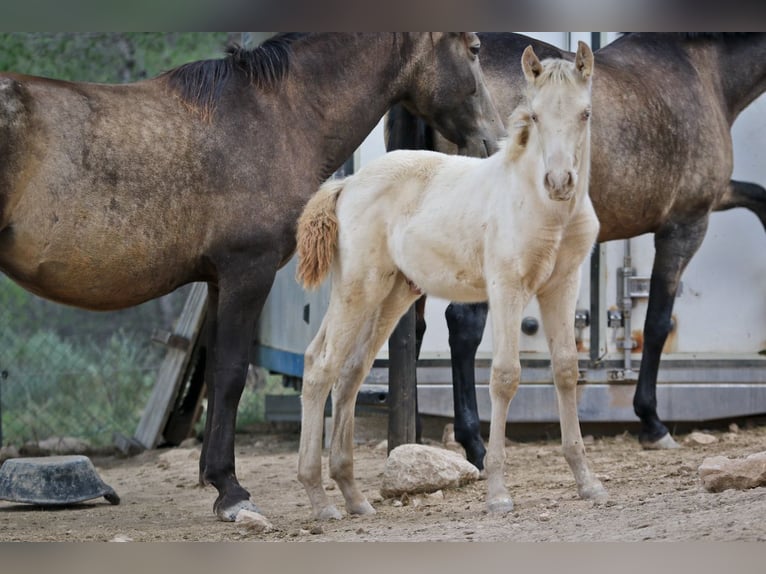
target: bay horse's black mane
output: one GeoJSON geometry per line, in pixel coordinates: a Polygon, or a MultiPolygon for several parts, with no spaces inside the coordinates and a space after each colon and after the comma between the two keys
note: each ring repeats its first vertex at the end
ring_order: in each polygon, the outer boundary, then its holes
{"type": "Polygon", "coordinates": [[[236,75],[242,75],[251,83],[264,90],[270,90],[277,86],[288,73],[292,42],[306,35],[302,33],[282,33],[268,39],[253,49],[246,49],[237,44],[233,44],[227,47],[225,57],[220,59],[196,61],[179,66],[162,74],[172,89],[177,92],[185,103],[207,115],[213,111],[228,81],[236,75]]]}

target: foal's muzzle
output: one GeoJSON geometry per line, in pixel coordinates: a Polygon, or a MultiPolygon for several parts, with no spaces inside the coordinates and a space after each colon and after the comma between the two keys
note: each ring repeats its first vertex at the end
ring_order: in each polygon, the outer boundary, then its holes
{"type": "Polygon", "coordinates": [[[573,195],[575,189],[577,178],[577,174],[572,170],[551,170],[546,173],[544,180],[545,187],[548,192],[550,199],[557,201],[568,201],[573,195]]]}

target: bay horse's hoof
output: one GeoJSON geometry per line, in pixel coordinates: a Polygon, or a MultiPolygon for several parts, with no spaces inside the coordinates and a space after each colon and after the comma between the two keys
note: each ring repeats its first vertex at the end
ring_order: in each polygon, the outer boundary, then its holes
{"type": "Polygon", "coordinates": [[[239,502],[227,508],[218,507],[214,510],[219,520],[226,522],[233,522],[236,520],[237,516],[243,509],[254,513],[261,514],[259,510],[252,500],[248,499],[239,502]]]}
{"type": "Polygon", "coordinates": [[[326,507],[315,513],[315,518],[321,521],[336,520],[340,520],[342,517],[342,515],[338,509],[333,505],[330,505],[326,507]]]}
{"type": "Polygon", "coordinates": [[[641,440],[641,446],[646,450],[657,450],[676,449],[681,448],[679,445],[668,432],[661,438],[655,441],[641,440]]]}
{"type": "Polygon", "coordinates": [[[489,513],[496,514],[506,514],[512,512],[514,507],[513,500],[509,497],[505,497],[494,500],[487,501],[487,509],[489,513]]]}

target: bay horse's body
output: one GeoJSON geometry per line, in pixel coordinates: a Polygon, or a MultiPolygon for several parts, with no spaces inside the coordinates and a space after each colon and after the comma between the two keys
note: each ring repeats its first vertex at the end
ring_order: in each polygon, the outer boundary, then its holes
{"type": "MultiPolygon", "coordinates": [[[[766,190],[755,184],[730,180],[733,167],[730,128],[740,112],[766,89],[766,34],[628,34],[594,53],[598,72],[593,82],[594,116],[592,130],[593,151],[590,195],[600,222],[599,241],[629,238],[654,232],[656,250],[644,330],[642,358],[633,405],[641,423],[639,439],[646,448],[668,448],[677,446],[657,414],[656,382],[662,348],[672,327],[671,314],[681,275],[703,240],[710,212],[744,206],[754,212],[766,228],[766,190]]],[[[486,304],[450,305],[446,310],[452,357],[456,439],[465,447],[469,460],[483,469],[484,446],[481,438],[475,395],[474,359],[487,318],[486,304]]],[[[510,33],[482,33],[482,68],[501,115],[512,109],[523,98],[523,76],[511,64],[530,43],[541,56],[573,58],[572,54],[533,39],[510,33]]],[[[426,147],[446,151],[452,147],[395,108],[388,117],[389,147],[426,147]]]]}
{"type": "Polygon", "coordinates": [[[318,333],[306,351],[303,385],[303,408],[298,475],[307,492],[317,519],[340,518],[338,510],[329,502],[322,483],[321,458],[324,404],[332,387],[333,415],[330,476],[337,482],[351,515],[375,512],[355,484],[353,473],[353,419],[356,394],[378,351],[405,310],[418,298],[420,291],[453,300],[468,302],[487,300],[498,311],[492,326],[495,339],[490,387],[492,417],[487,465],[488,509],[505,513],[514,507],[504,483],[505,430],[508,408],[520,382],[519,329],[523,308],[534,295],[539,299],[550,349],[561,417],[563,453],[573,472],[582,498],[602,498],[607,492],[587,467],[577,414],[576,388],[578,375],[574,315],[579,282],[579,268],[594,244],[599,225],[587,192],[590,155],[590,93],[593,55],[582,42],[574,63],[559,59],[539,61],[530,47],[521,61],[529,90],[528,100],[510,117],[510,136],[500,151],[485,160],[423,151],[395,151],[380,158],[345,180],[326,182],[309,202],[298,224],[298,278],[308,287],[317,286],[332,269],[332,287],[329,306],[318,333]]]}
{"type": "Polygon", "coordinates": [[[478,152],[502,132],[501,121],[486,93],[478,63],[478,39],[471,33],[385,34],[281,35],[250,51],[232,49],[225,59],[191,63],[144,82],[122,85],[74,83],[14,74],[0,74],[0,270],[34,293],[64,303],[94,310],[120,309],[165,294],[188,282],[203,281],[208,283],[206,380],[208,392],[208,414],[200,465],[200,481],[219,490],[214,509],[220,520],[234,520],[239,509],[257,509],[235,475],[234,432],[237,407],[244,384],[254,326],[278,268],[289,259],[295,248],[295,225],[302,208],[317,186],[345,161],[393,103],[398,102],[437,125],[447,138],[478,152]]]}

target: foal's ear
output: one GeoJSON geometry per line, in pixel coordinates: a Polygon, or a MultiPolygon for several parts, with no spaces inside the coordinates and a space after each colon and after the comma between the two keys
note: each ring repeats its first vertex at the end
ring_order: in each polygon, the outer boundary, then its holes
{"type": "Polygon", "coordinates": [[[576,70],[579,72],[583,80],[587,81],[592,76],[594,65],[594,57],[591,48],[585,43],[581,41],[578,41],[578,46],[576,54],[575,65],[576,70]]]}
{"type": "Polygon", "coordinates": [[[531,45],[529,45],[524,51],[522,55],[521,62],[523,71],[526,78],[531,83],[542,73],[543,67],[540,61],[536,55],[531,45]]]}

